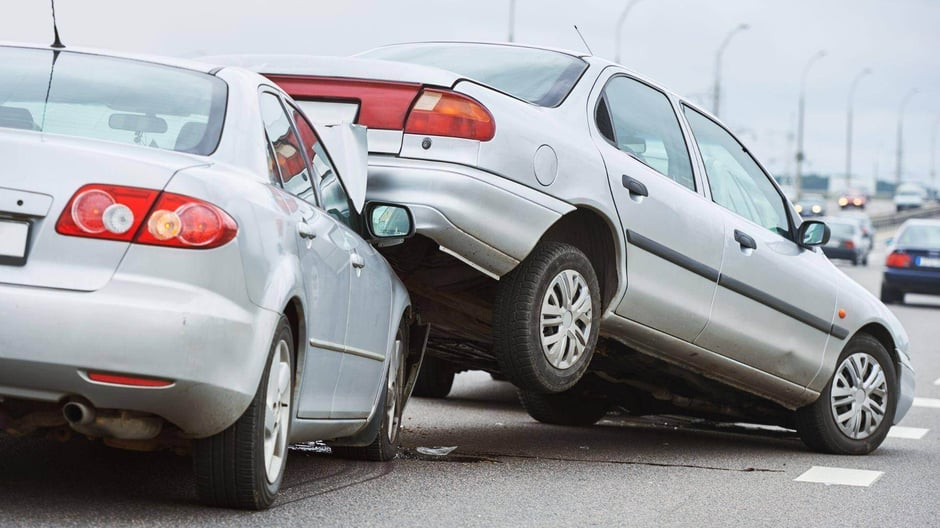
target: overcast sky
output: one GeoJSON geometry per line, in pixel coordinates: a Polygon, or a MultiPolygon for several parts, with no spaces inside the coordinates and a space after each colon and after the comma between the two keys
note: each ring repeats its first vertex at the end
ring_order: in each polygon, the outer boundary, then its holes
{"type": "MultiPolygon", "coordinates": [[[[780,174],[792,169],[800,71],[819,49],[828,52],[810,71],[807,80],[805,171],[841,174],[845,172],[845,140],[848,90],[853,77],[868,66],[874,72],[859,83],[856,97],[853,172],[860,178],[894,178],[898,111],[902,98],[912,88],[921,91],[909,102],[904,123],[904,178],[925,179],[931,170],[931,136],[940,115],[940,0],[641,0],[630,13],[624,27],[622,58],[625,65],[710,108],[716,50],[727,33],[742,22],[751,28],[734,36],[723,58],[721,118],[743,137],[769,169],[780,174]]],[[[508,38],[510,0],[159,0],[148,2],[121,0],[58,0],[59,31],[67,45],[181,56],[245,52],[347,55],[388,43],[436,39],[504,41],[508,38]]],[[[578,23],[595,55],[613,59],[616,20],[629,0],[517,0],[515,37],[518,42],[579,50],[584,48],[571,26],[578,23]]],[[[0,18],[0,41],[51,42],[50,12],[46,0],[6,0],[4,17],[0,18]]]]}

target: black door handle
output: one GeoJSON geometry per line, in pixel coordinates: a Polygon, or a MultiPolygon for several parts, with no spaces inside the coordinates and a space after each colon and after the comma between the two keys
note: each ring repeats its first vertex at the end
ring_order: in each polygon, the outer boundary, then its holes
{"type": "Polygon", "coordinates": [[[648,197],[648,191],[646,186],[641,182],[633,178],[626,175],[622,175],[622,185],[632,194],[639,196],[648,197]]]}
{"type": "Polygon", "coordinates": [[[734,238],[740,245],[743,248],[753,249],[756,250],[757,246],[756,241],[752,237],[741,231],[735,229],[734,234],[734,238]]]}

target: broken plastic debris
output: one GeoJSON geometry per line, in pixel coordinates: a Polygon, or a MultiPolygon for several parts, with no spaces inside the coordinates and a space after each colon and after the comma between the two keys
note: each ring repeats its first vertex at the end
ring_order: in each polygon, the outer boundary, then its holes
{"type": "Polygon", "coordinates": [[[454,446],[446,447],[439,446],[435,447],[417,447],[416,450],[420,454],[432,456],[446,456],[456,450],[458,446],[454,446]]]}

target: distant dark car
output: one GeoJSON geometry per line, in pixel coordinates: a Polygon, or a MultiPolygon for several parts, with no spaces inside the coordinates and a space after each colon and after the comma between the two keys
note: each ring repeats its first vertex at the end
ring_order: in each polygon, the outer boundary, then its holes
{"type": "Polygon", "coordinates": [[[866,193],[857,189],[850,189],[842,193],[838,199],[838,204],[841,209],[854,208],[864,209],[866,206],[868,201],[868,197],[866,193]]]}
{"type": "Polygon", "coordinates": [[[822,195],[814,194],[805,194],[801,199],[796,202],[795,207],[796,211],[804,218],[806,218],[826,215],[826,200],[822,195]]]}
{"type": "Polygon", "coordinates": [[[863,233],[859,222],[851,218],[825,218],[824,222],[829,226],[831,235],[828,243],[822,246],[823,253],[831,259],[842,259],[851,261],[853,265],[868,265],[868,255],[871,250],[871,242],[863,233]]]}
{"type": "Polygon", "coordinates": [[[901,226],[891,252],[887,257],[881,290],[881,300],[885,303],[903,303],[905,293],[915,293],[940,295],[940,220],[909,220],[901,226]]]}

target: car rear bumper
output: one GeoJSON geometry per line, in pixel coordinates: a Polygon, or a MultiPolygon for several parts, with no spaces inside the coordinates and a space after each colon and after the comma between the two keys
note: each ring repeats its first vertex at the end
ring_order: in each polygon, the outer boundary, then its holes
{"type": "Polygon", "coordinates": [[[131,275],[116,274],[106,287],[90,293],[0,284],[0,377],[0,399],[23,399],[62,403],[72,397],[82,397],[100,409],[129,410],[155,414],[178,426],[188,436],[205,437],[226,429],[243,413],[254,396],[278,315],[250,304],[242,305],[213,292],[190,285],[131,275]],[[95,382],[88,378],[88,371],[112,373],[171,381],[167,387],[134,387],[95,382]]]}
{"type": "Polygon", "coordinates": [[[862,254],[860,250],[856,248],[850,248],[823,246],[822,249],[824,254],[831,259],[839,259],[854,260],[862,254]]]}
{"type": "Polygon", "coordinates": [[[496,278],[508,273],[526,257],[547,229],[565,214],[575,209],[572,205],[508,179],[467,166],[443,162],[370,155],[367,200],[395,203],[408,206],[414,215],[417,232],[437,242],[444,251],[485,273],[496,278]]]}
{"type": "Polygon", "coordinates": [[[904,293],[914,293],[940,295],[940,269],[934,270],[922,268],[886,268],[883,275],[883,283],[891,288],[904,293]]]}

